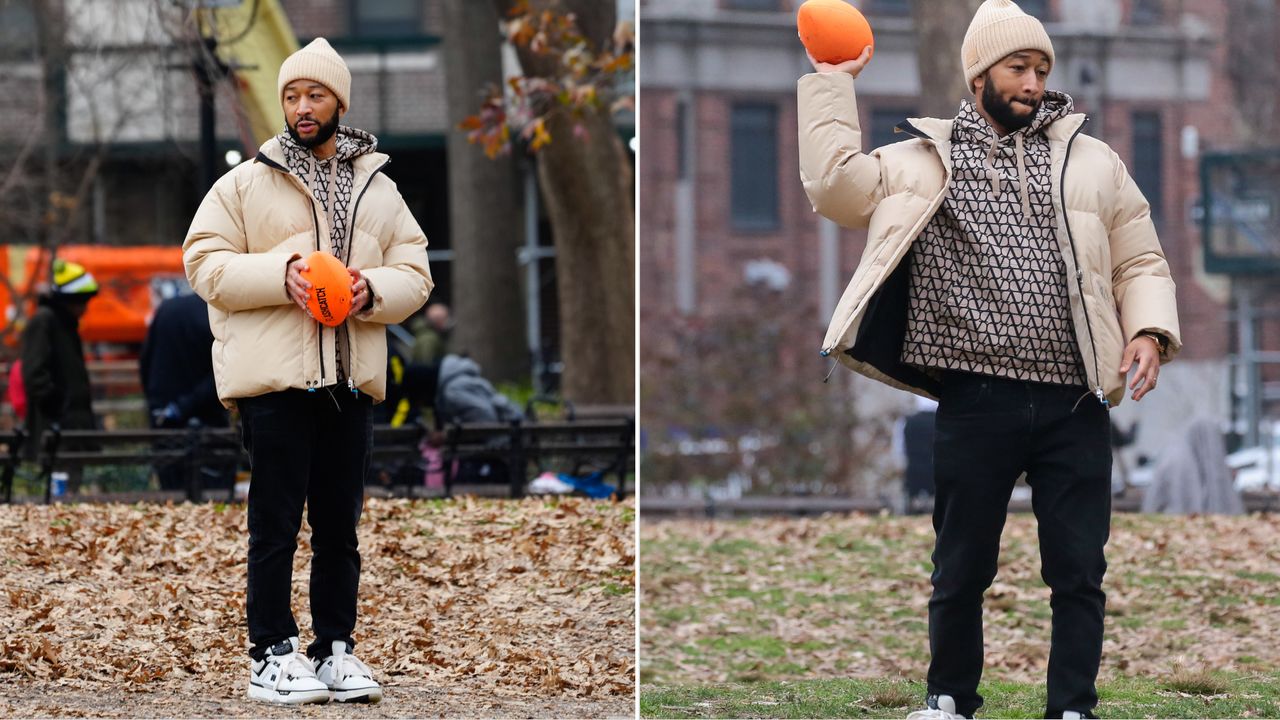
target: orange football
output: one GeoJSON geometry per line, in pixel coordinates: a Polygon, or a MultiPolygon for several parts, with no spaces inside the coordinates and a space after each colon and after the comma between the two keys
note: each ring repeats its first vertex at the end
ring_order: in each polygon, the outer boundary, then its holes
{"type": "Polygon", "coordinates": [[[818,61],[834,64],[858,58],[866,47],[870,46],[874,55],[874,38],[870,25],[859,10],[843,0],[806,0],[798,9],[797,24],[801,41],[812,56],[818,61]]]}
{"type": "Polygon", "coordinates": [[[308,269],[300,273],[312,286],[308,292],[307,305],[314,317],[324,325],[332,327],[342,324],[350,312],[352,301],[351,276],[341,261],[327,252],[317,251],[304,259],[308,269]]]}

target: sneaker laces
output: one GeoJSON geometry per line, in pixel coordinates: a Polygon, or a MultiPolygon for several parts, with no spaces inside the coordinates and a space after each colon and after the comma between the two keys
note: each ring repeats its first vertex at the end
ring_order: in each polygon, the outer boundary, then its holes
{"type": "Polygon", "coordinates": [[[343,674],[344,666],[353,666],[358,672],[346,673],[352,675],[356,674],[372,679],[372,671],[365,663],[355,656],[350,654],[345,653],[335,661],[335,678],[342,678],[347,676],[343,674]]]}
{"type": "Polygon", "coordinates": [[[271,655],[268,662],[273,661],[279,664],[280,668],[273,685],[272,690],[278,690],[280,685],[286,678],[293,679],[300,677],[316,678],[315,670],[311,663],[305,655],[295,649],[293,652],[287,655],[271,655]],[[300,668],[301,672],[294,673],[295,668],[300,668]]]}
{"type": "MultiPolygon", "coordinates": [[[[333,661],[333,677],[335,682],[341,682],[348,675],[345,671],[349,665],[361,675],[368,678],[372,679],[372,672],[370,668],[358,658],[354,655],[349,653],[344,650],[339,650],[332,655],[333,661]]],[[[355,671],[349,674],[358,674],[355,671]]]]}

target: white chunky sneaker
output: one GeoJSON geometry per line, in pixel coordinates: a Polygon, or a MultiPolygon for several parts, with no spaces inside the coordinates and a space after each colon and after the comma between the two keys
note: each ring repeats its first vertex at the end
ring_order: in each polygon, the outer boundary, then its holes
{"type": "Polygon", "coordinates": [[[1083,720],[1085,715],[1081,713],[1076,711],[1072,711],[1068,710],[1063,712],[1063,720],[1083,720]]]}
{"type": "Polygon", "coordinates": [[[262,660],[252,661],[248,695],[251,699],[282,704],[327,703],[330,699],[330,689],[317,678],[313,665],[307,657],[298,651],[299,643],[297,637],[292,637],[271,647],[262,660]]]}
{"type": "Polygon", "coordinates": [[[968,717],[956,712],[956,705],[952,696],[943,694],[944,695],[928,695],[926,703],[926,709],[915,711],[907,715],[907,720],[951,720],[968,717]]]}
{"type": "Polygon", "coordinates": [[[332,654],[316,662],[316,672],[319,679],[332,693],[333,699],[338,702],[378,703],[383,696],[381,687],[373,680],[370,668],[355,656],[349,653],[346,643],[342,641],[333,641],[332,646],[332,654]]]}

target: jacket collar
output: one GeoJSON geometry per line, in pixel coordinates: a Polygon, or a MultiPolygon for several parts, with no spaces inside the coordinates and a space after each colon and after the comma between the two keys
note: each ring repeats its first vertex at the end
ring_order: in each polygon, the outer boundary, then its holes
{"type": "Polygon", "coordinates": [[[73,329],[78,327],[80,318],[75,315],[68,309],[65,301],[53,296],[46,295],[37,298],[37,305],[47,307],[50,309],[56,319],[65,326],[73,329]]]}
{"type": "MultiPolygon", "coordinates": [[[[373,174],[390,160],[389,155],[376,151],[356,156],[351,160],[354,170],[354,186],[358,188],[368,181],[373,174]]],[[[261,145],[255,161],[263,163],[283,172],[289,173],[285,159],[284,150],[281,146],[278,138],[273,136],[261,145]]]]}
{"type": "MultiPolygon", "coordinates": [[[[941,146],[950,147],[954,119],[924,118],[908,118],[895,127],[895,132],[902,132],[921,139],[929,140],[941,146]]],[[[1084,113],[1071,113],[1048,125],[1044,130],[1046,137],[1053,143],[1064,143],[1089,119],[1084,113]]]]}

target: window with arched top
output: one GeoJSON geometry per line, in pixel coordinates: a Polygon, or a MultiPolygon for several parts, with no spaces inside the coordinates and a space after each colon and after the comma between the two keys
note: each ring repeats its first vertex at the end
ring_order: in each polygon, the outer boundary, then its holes
{"type": "Polygon", "coordinates": [[[780,0],[724,0],[723,7],[729,9],[763,11],[779,11],[782,9],[780,0]]]}
{"type": "Polygon", "coordinates": [[[373,3],[366,0],[352,0],[350,7],[351,28],[353,36],[369,38],[414,36],[422,34],[423,4],[418,0],[379,0],[373,3]]]}
{"type": "MultiPolygon", "coordinates": [[[[918,0],[868,0],[864,3],[863,8],[867,14],[886,16],[910,16],[912,8],[912,2],[918,0]]],[[[1043,21],[1050,21],[1050,0],[1021,0],[1017,3],[1023,11],[1034,16],[1043,21]]],[[[940,0],[919,0],[926,2],[936,2],[940,0]]]]}
{"type": "Polygon", "coordinates": [[[907,16],[911,14],[911,0],[870,0],[864,4],[863,9],[869,14],[887,16],[907,16]]]}
{"type": "Polygon", "coordinates": [[[1135,25],[1160,25],[1164,20],[1164,9],[1162,0],[1133,0],[1130,15],[1130,24],[1135,25]]]}
{"type": "Polygon", "coordinates": [[[730,208],[733,229],[743,231],[765,231],[776,230],[780,224],[778,198],[778,107],[774,103],[742,102],[732,104],[730,117],[731,133],[731,156],[730,160],[731,188],[730,208]]]}
{"type": "Polygon", "coordinates": [[[37,32],[34,7],[32,0],[0,0],[0,59],[11,60],[19,60],[34,59],[36,47],[37,32]]]}
{"type": "Polygon", "coordinates": [[[1152,218],[1158,221],[1163,217],[1163,126],[1160,114],[1155,111],[1135,111],[1132,116],[1132,143],[1133,147],[1132,170],[1133,179],[1148,201],[1152,218]]]}
{"type": "Polygon", "coordinates": [[[1037,18],[1043,22],[1047,22],[1053,20],[1050,16],[1051,12],[1051,5],[1049,0],[1021,0],[1017,3],[1023,11],[1037,18]]]}

